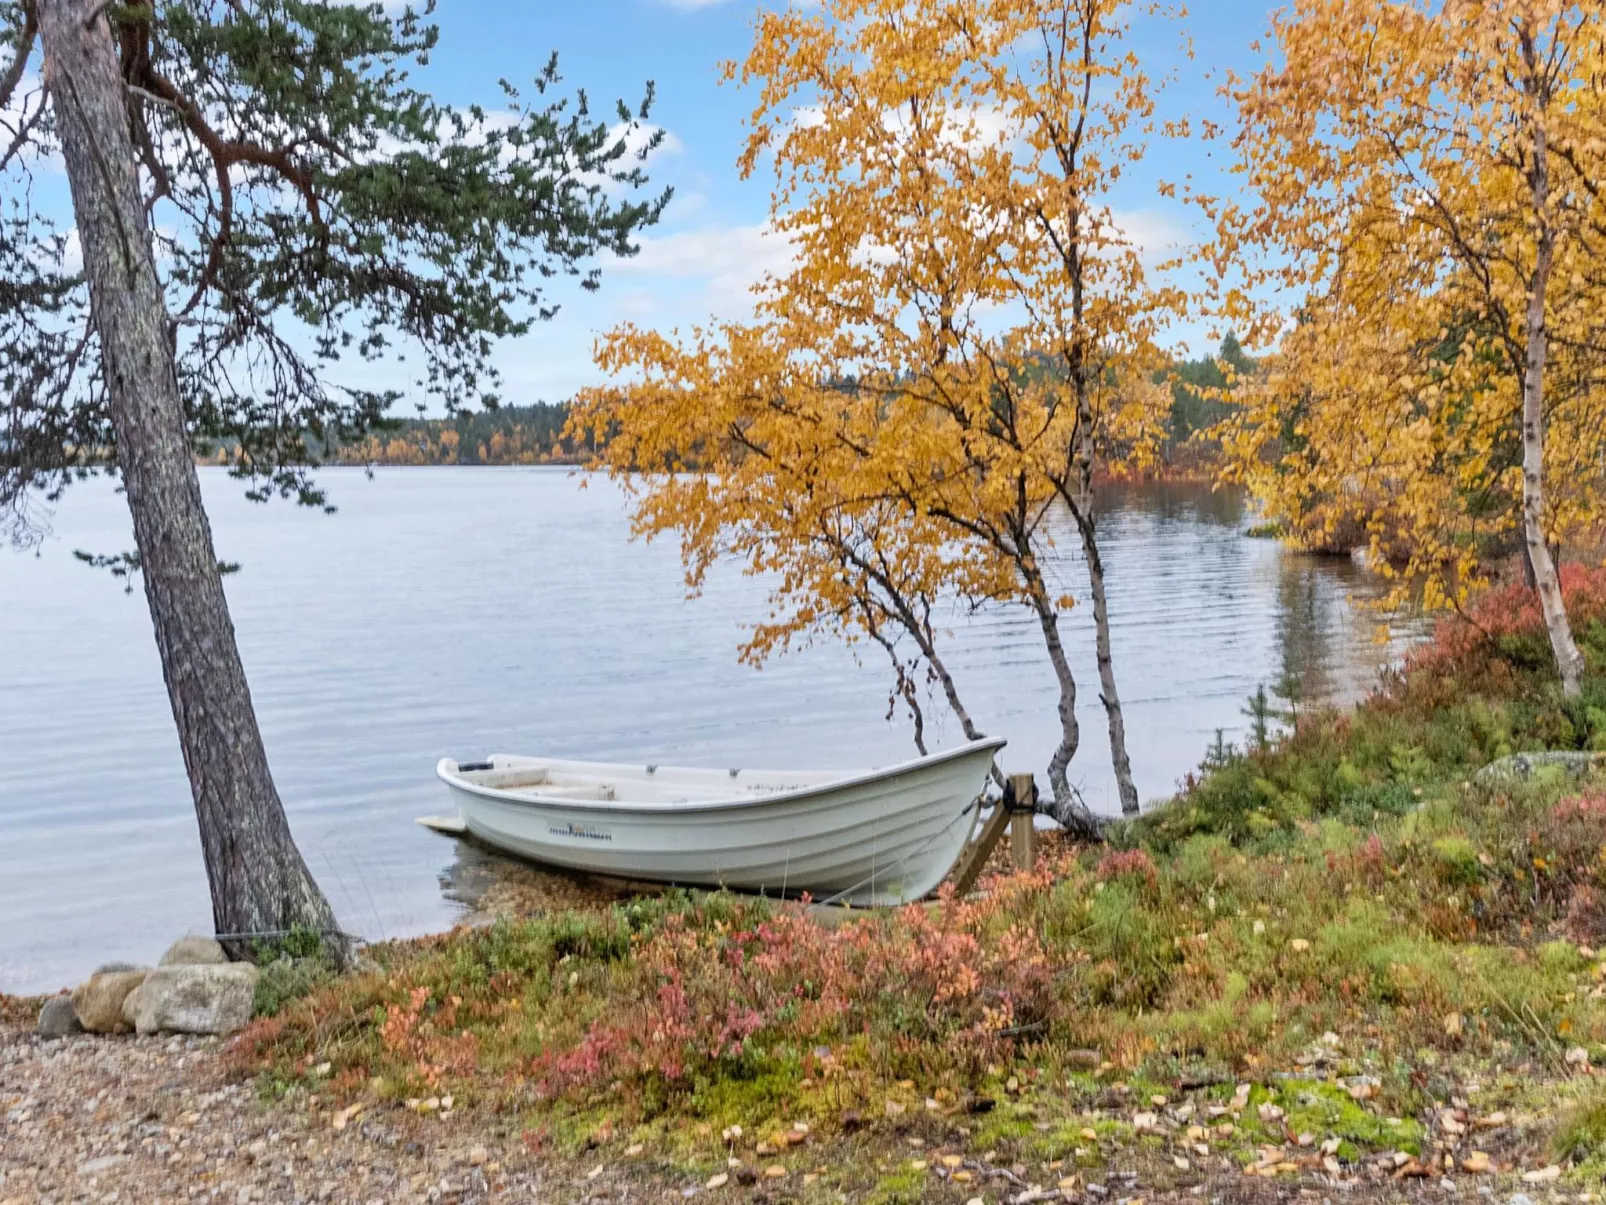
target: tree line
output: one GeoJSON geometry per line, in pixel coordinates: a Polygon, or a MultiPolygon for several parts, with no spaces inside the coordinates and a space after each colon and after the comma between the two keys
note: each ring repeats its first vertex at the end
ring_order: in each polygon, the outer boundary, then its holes
{"type": "MultiPolygon", "coordinates": [[[[486,465],[587,464],[597,453],[596,432],[569,429],[570,403],[537,402],[529,405],[507,405],[437,418],[423,417],[389,418],[356,442],[319,446],[313,453],[319,461],[349,465],[486,465]]],[[[1228,334],[1217,354],[1172,362],[1155,378],[1170,387],[1171,399],[1163,444],[1153,470],[1159,475],[1210,475],[1222,462],[1216,427],[1229,410],[1230,387],[1223,364],[1243,373],[1252,365],[1236,338],[1228,334]]],[[[234,462],[237,444],[221,440],[206,459],[222,465],[234,462]]]]}
{"type": "Polygon", "coordinates": [[[568,404],[539,402],[524,406],[502,405],[495,409],[467,412],[444,418],[410,418],[397,420],[357,441],[326,450],[325,456],[333,462],[349,465],[505,465],[578,464],[586,462],[596,451],[591,441],[565,434],[569,413],[568,404]]]}

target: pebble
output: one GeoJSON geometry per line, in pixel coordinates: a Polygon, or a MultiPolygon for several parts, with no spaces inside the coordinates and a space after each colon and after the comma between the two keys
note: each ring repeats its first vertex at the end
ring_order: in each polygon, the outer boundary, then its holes
{"type": "MultiPolygon", "coordinates": [[[[463,1122],[440,1120],[446,1110],[423,1116],[392,1107],[371,1106],[338,1133],[329,1128],[336,1106],[311,1110],[305,1094],[265,1107],[251,1082],[230,1082],[218,1038],[192,1036],[42,1039],[24,1026],[0,1024],[0,1205],[33,1205],[37,1202],[133,1203],[207,1201],[212,1205],[277,1205],[281,1202],[423,1205],[433,1191],[438,1201],[477,1202],[486,1199],[483,1178],[494,1176],[509,1200],[547,1200],[543,1170],[519,1150],[505,1153],[489,1139],[468,1152],[478,1170],[470,1178],[462,1161],[465,1146],[429,1137],[463,1122]],[[468,1180],[481,1181],[471,1193],[468,1180]]],[[[464,1127],[463,1140],[478,1136],[464,1127]]]]}

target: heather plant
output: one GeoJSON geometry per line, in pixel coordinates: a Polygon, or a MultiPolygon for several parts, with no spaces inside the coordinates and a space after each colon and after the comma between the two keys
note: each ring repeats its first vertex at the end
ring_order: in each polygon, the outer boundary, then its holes
{"type": "MultiPolygon", "coordinates": [[[[1118,1080],[1140,1099],[1169,1083],[1258,1081],[1338,1042],[1372,1086],[1364,1108],[1329,1081],[1279,1089],[1284,1108],[1342,1138],[1344,1151],[1410,1149],[1411,1117],[1448,1091],[1423,1069],[1470,1059],[1481,1077],[1562,1074],[1567,1050],[1606,1051],[1606,964],[1590,949],[1606,941],[1606,775],[1479,779],[1475,769],[1506,752],[1543,747],[1565,720],[1579,744],[1600,728],[1521,657],[1538,617],[1503,598],[1468,612],[1482,631],[1450,626],[1349,716],[1302,711],[1296,726],[1261,750],[1223,749],[1166,805],[1093,848],[1050,842],[1036,872],[987,877],[978,895],[861,914],[724,894],[669,894],[600,912],[555,914],[376,950],[383,971],[319,984],[255,1024],[236,1046],[236,1058],[277,1085],[412,1100],[440,1095],[526,1117],[534,1132],[586,1140],[619,1127],[652,1126],[685,1142],[686,1127],[873,1118],[998,1107],[976,1138],[1060,1159],[1082,1139],[1005,1105],[1035,1099],[1047,1110],[1104,1100],[1118,1080]]],[[[1584,649],[1596,649],[1603,575],[1568,578],[1584,649]]],[[[1592,1122],[1585,1116],[1568,1147],[1585,1150],[1592,1122]]]]}

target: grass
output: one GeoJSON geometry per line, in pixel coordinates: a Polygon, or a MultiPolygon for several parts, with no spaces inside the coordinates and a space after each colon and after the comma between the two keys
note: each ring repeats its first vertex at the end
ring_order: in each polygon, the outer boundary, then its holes
{"type": "MultiPolygon", "coordinates": [[[[986,893],[823,926],[794,909],[729,895],[671,894],[594,913],[562,913],[378,949],[378,970],[278,990],[234,1055],[267,1086],[409,1103],[450,1092],[463,1108],[507,1116],[561,1151],[642,1141],[682,1168],[718,1169],[731,1126],[778,1153],[796,1123],[827,1133],[956,1126],[971,1149],[1069,1172],[1101,1167],[1115,1150],[1143,1149],[1181,1168],[1204,1155],[1252,1165],[1269,1145],[1343,1161],[1440,1155],[1439,1111],[1476,1090],[1482,1109],[1536,1110],[1553,1119],[1553,1156],[1588,1168],[1606,1160],[1606,1102],[1573,1076],[1578,1049],[1606,1062],[1606,850],[1606,796],[1600,783],[1554,775],[1485,785],[1472,777],[1481,764],[1517,750],[1606,745],[1606,577],[1572,577],[1569,600],[1592,673],[1584,701],[1564,701],[1551,684],[1542,633],[1519,596],[1494,596],[1474,616],[1478,629],[1449,628],[1354,713],[1303,715],[1295,730],[1250,754],[1221,748],[1171,803],[1120,830],[1107,848],[1050,847],[1036,873],[990,879],[986,893]]],[[[896,1160],[879,1174],[869,1200],[920,1200],[927,1180],[896,1160]]]]}

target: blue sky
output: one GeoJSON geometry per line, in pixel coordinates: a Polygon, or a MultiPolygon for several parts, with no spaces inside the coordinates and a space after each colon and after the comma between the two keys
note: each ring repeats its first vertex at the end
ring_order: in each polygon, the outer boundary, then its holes
{"type": "MultiPolygon", "coordinates": [[[[559,400],[600,379],[589,358],[593,336],[623,319],[667,329],[713,315],[738,316],[744,312],[746,288],[766,267],[777,267],[782,250],[762,234],[768,203],[768,180],[741,181],[734,166],[753,96],[738,86],[719,83],[719,64],[746,52],[757,6],[752,0],[595,0],[591,3],[510,3],[505,0],[441,0],[436,16],[443,36],[427,81],[444,101],[495,103],[495,78],[527,79],[555,48],[568,84],[585,87],[596,103],[638,98],[648,78],[658,85],[654,118],[670,136],[649,167],[655,181],[674,186],[675,196],[661,224],[644,238],[639,259],[609,267],[600,294],[570,298],[557,319],[498,352],[509,402],[559,400]]],[[[1139,50],[1154,76],[1172,75],[1163,100],[1164,112],[1227,116],[1215,92],[1224,69],[1250,70],[1265,59],[1251,47],[1266,29],[1271,6],[1262,0],[1205,0],[1179,24],[1140,26],[1139,50]],[[1196,51],[1191,62],[1178,51],[1184,31],[1196,51]]],[[[1126,186],[1120,204],[1150,236],[1176,246],[1197,230],[1191,210],[1156,195],[1157,179],[1210,178],[1227,155],[1225,146],[1198,143],[1153,145],[1148,163],[1126,186]]],[[[1203,328],[1178,332],[1190,347],[1206,342],[1203,328]]]]}
{"type": "MultiPolygon", "coordinates": [[[[440,45],[416,80],[446,104],[500,107],[499,77],[525,85],[557,50],[567,89],[585,88],[597,114],[611,116],[616,98],[637,103],[648,79],[657,85],[653,120],[667,131],[666,143],[648,165],[654,184],[673,186],[675,195],[661,223],[643,238],[639,257],[606,265],[600,293],[560,290],[561,313],[526,337],[503,343],[495,353],[507,402],[560,401],[602,378],[590,360],[595,335],[625,320],[666,329],[716,316],[740,317],[748,312],[747,287],[766,270],[785,266],[785,247],[764,235],[769,179],[739,180],[735,166],[753,93],[720,80],[720,63],[744,56],[760,0],[439,0],[434,19],[441,28],[440,45]]],[[[1263,0],[1203,0],[1180,22],[1138,24],[1137,48],[1152,78],[1169,77],[1161,101],[1163,115],[1207,114],[1221,122],[1231,118],[1216,92],[1225,69],[1252,70],[1265,60],[1251,46],[1265,31],[1272,7],[1263,0]],[[1196,52],[1191,60],[1179,52],[1185,34],[1196,52]]],[[[1179,249],[1200,234],[1195,210],[1158,196],[1158,181],[1214,180],[1216,190],[1231,186],[1217,172],[1229,149],[1199,141],[1152,144],[1144,166],[1128,178],[1116,200],[1123,222],[1154,248],[1179,249]]],[[[1203,325],[1178,330],[1179,344],[1196,353],[1214,345],[1203,325]]],[[[65,207],[64,181],[45,174],[40,195],[65,207]]],[[[371,378],[390,376],[390,365],[364,369],[371,378]]],[[[397,364],[397,385],[405,385],[407,371],[397,364]]]]}

